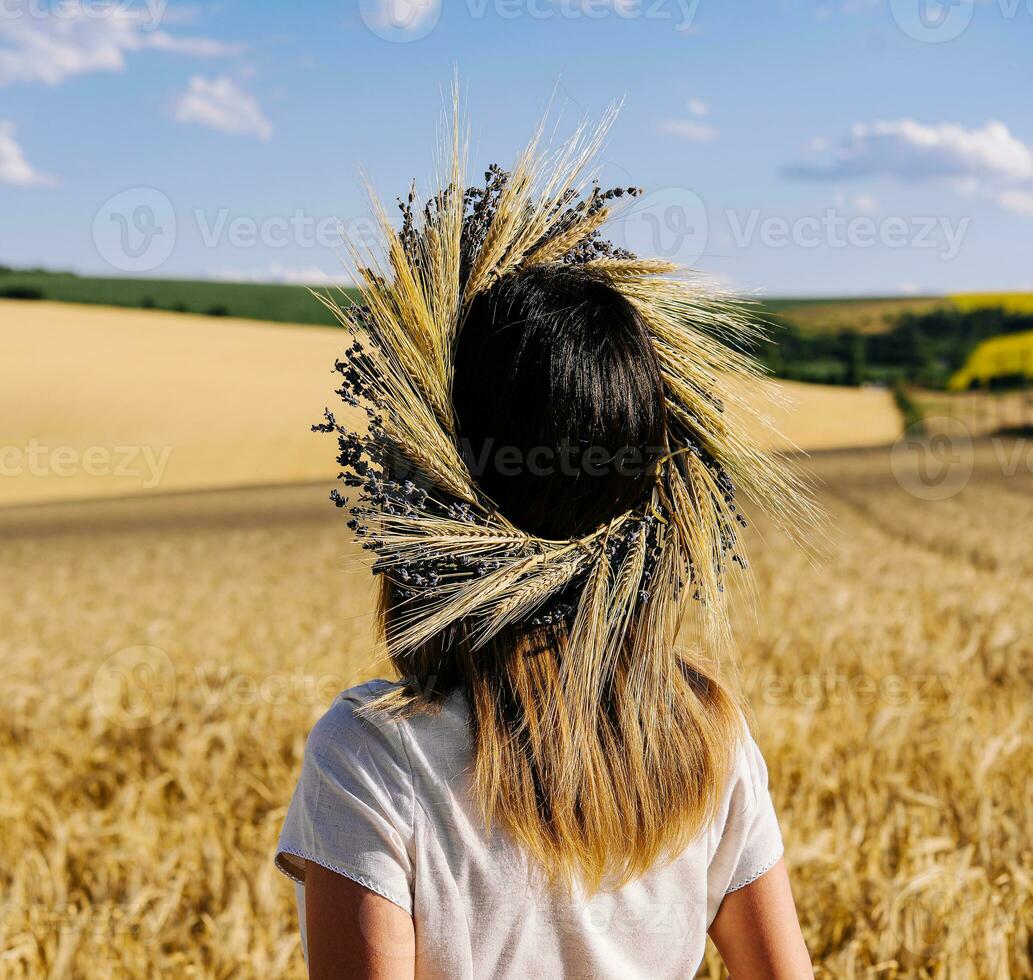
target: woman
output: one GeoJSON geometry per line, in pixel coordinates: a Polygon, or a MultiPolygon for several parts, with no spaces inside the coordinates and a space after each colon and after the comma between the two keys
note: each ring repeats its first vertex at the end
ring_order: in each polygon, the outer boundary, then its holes
{"type": "Polygon", "coordinates": [[[344,401],[365,410],[369,425],[355,433],[329,414],[320,429],[337,432],[351,500],[334,493],[381,577],[384,634],[400,682],[376,681],[344,692],[314,728],[279,845],[276,864],[297,881],[310,977],[689,977],[698,969],[708,932],[734,977],[812,977],[786,873],[764,762],[733,697],[701,651],[723,641],[722,576],[730,562],[741,564],[736,484],[790,516],[807,517],[807,503],[790,477],[751,446],[718,395],[752,367],[724,338],[740,339],[749,326],[734,307],[599,238],[614,201],[637,190],[585,188],[580,176],[598,143],[598,133],[545,158],[533,143],[510,174],[494,166],[464,194],[459,139],[453,138],[451,181],[419,210],[410,194],[398,232],[385,221],[387,265],[361,268],[363,305],[337,312],[358,338],[339,363],[344,401]],[[676,635],[684,611],[696,612],[695,651],[677,647],[676,635]]]}

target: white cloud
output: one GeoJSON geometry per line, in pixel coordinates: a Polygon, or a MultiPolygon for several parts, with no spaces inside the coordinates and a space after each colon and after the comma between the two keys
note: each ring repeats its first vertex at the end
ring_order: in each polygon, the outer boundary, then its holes
{"type": "Polygon", "coordinates": [[[690,142],[705,143],[713,141],[716,137],[716,131],[710,124],[690,119],[671,118],[661,122],[658,127],[659,132],[677,136],[690,142]]]}
{"type": "Polygon", "coordinates": [[[713,126],[704,120],[709,114],[709,105],[700,98],[690,98],[686,104],[689,114],[694,118],[676,117],[671,117],[661,121],[657,125],[658,132],[676,136],[690,142],[705,143],[713,141],[717,136],[717,131],[713,126]]]}
{"type": "Polygon", "coordinates": [[[145,39],[145,48],[182,54],[203,58],[210,58],[241,53],[244,45],[230,44],[211,38],[192,36],[176,36],[163,32],[154,32],[145,39]]]}
{"type": "Polygon", "coordinates": [[[245,271],[227,268],[216,270],[211,277],[219,281],[234,282],[278,283],[294,285],[321,286],[346,286],[352,284],[342,270],[334,275],[316,266],[295,268],[273,263],[263,270],[253,270],[245,271]]]}
{"type": "Polygon", "coordinates": [[[226,133],[254,135],[263,140],[268,140],[272,134],[272,127],[255,98],[243,89],[231,78],[224,76],[209,80],[200,76],[193,76],[190,81],[188,90],[179,97],[175,106],[175,116],[179,122],[195,122],[226,133]]]}
{"type": "Polygon", "coordinates": [[[1005,180],[1009,181],[1033,179],[1033,150],[1012,134],[1004,123],[990,120],[982,128],[970,129],[951,123],[927,125],[909,119],[854,124],[849,135],[834,151],[830,159],[819,162],[798,162],[783,169],[786,176],[809,179],[838,179],[871,176],[891,176],[907,180],[952,179],[1005,180]]]}
{"type": "MultiPolygon", "coordinates": [[[[981,127],[969,129],[955,123],[923,124],[910,119],[854,124],[848,137],[835,147],[820,138],[811,141],[810,150],[826,159],[798,162],[782,168],[783,176],[799,179],[824,180],[872,177],[891,177],[906,181],[938,184],[963,197],[991,200],[1001,207],[1020,215],[1033,217],[1033,148],[1014,135],[1002,121],[989,120],[981,127]]],[[[868,195],[859,195],[852,200],[858,211],[875,211],[878,203],[868,195]]]]}
{"type": "Polygon", "coordinates": [[[1001,190],[997,196],[998,204],[1008,210],[1023,216],[1033,216],[1033,191],[1016,188],[1001,190]]]}
{"type": "Polygon", "coordinates": [[[21,186],[52,186],[58,183],[57,179],[34,169],[25,157],[22,149],[16,140],[14,124],[9,121],[0,120],[0,182],[21,186]]]}
{"type": "Polygon", "coordinates": [[[55,86],[76,75],[99,71],[119,72],[125,69],[127,54],[144,51],[164,51],[199,57],[212,57],[238,53],[242,47],[209,38],[173,35],[157,29],[151,11],[141,7],[126,8],[124,4],[85,4],[81,2],[66,2],[52,9],[44,7],[36,0],[0,0],[0,85],[16,82],[39,82],[55,86]]]}

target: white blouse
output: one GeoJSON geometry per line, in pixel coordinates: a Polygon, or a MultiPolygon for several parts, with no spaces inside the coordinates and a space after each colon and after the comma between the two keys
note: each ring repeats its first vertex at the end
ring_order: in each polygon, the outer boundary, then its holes
{"type": "Polygon", "coordinates": [[[402,721],[356,715],[356,710],[391,686],[388,681],[375,681],[343,692],[314,727],[307,741],[302,774],[289,808],[276,853],[276,865],[298,883],[299,914],[304,938],[304,866],[309,860],[350,878],[409,912],[416,923],[416,978],[654,978],[693,977],[703,958],[707,931],[725,895],[759,878],[781,858],[782,843],[761,753],[748,733],[744,736],[716,820],[674,860],[656,867],[621,889],[589,895],[552,891],[534,873],[529,859],[500,829],[486,834],[469,783],[471,756],[465,701],[457,692],[437,712],[402,721]]]}

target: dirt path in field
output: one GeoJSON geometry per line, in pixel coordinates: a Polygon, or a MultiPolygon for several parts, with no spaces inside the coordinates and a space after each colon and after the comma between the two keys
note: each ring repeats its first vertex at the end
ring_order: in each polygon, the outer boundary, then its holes
{"type": "Polygon", "coordinates": [[[333,480],[325,480],[317,483],[197,491],[121,498],[0,507],[0,541],[18,537],[39,537],[57,534],[94,534],[98,533],[209,528],[215,530],[268,526],[333,523],[344,526],[340,513],[327,498],[333,480]]]}

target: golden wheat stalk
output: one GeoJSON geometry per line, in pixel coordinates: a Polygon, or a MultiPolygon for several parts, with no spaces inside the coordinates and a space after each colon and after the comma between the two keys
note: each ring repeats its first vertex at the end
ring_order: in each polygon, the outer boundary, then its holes
{"type": "MultiPolygon", "coordinates": [[[[574,732],[590,730],[596,725],[606,676],[610,673],[606,657],[611,647],[606,641],[610,585],[610,565],[605,548],[600,548],[584,587],[567,643],[567,649],[561,663],[560,681],[566,697],[558,700],[565,700],[570,712],[570,721],[574,732]]],[[[588,745],[591,739],[579,740],[588,745]]]]}
{"type": "Polygon", "coordinates": [[[523,258],[522,267],[525,268],[546,264],[559,260],[571,249],[582,241],[606,222],[611,214],[608,208],[602,208],[597,212],[577,222],[570,228],[557,234],[523,258]]]}
{"type": "Polygon", "coordinates": [[[640,530],[633,545],[625,556],[616,576],[609,599],[608,620],[608,629],[606,658],[609,663],[615,662],[619,654],[619,649],[626,637],[638,602],[638,593],[645,568],[647,543],[645,531],[640,530]]]}
{"type": "Polygon", "coordinates": [[[583,267],[585,272],[599,275],[616,284],[633,284],[645,277],[665,275],[676,271],[678,267],[676,263],[657,259],[643,259],[599,258],[585,263],[583,267]]]}
{"type": "Polygon", "coordinates": [[[540,151],[546,115],[542,120],[531,140],[516,162],[485,242],[471,273],[464,298],[464,306],[493,282],[514,270],[522,263],[528,250],[547,235],[552,228],[563,219],[563,203],[570,192],[581,193],[592,178],[590,166],[597,155],[615,118],[618,106],[613,105],[595,128],[583,123],[552,157],[540,151]]]}
{"type": "Polygon", "coordinates": [[[498,600],[482,613],[479,622],[471,634],[471,639],[474,649],[481,647],[506,627],[530,615],[542,606],[546,601],[575,577],[584,566],[584,556],[576,556],[568,560],[543,566],[540,574],[529,576],[508,595],[498,600]]]}
{"type": "Polygon", "coordinates": [[[528,571],[543,560],[542,555],[533,555],[510,562],[494,572],[473,580],[466,580],[440,588],[430,603],[422,603],[410,610],[404,610],[399,619],[398,630],[391,638],[398,650],[412,650],[448,626],[472,616],[502,597],[511,594],[514,587],[528,571]]]}

